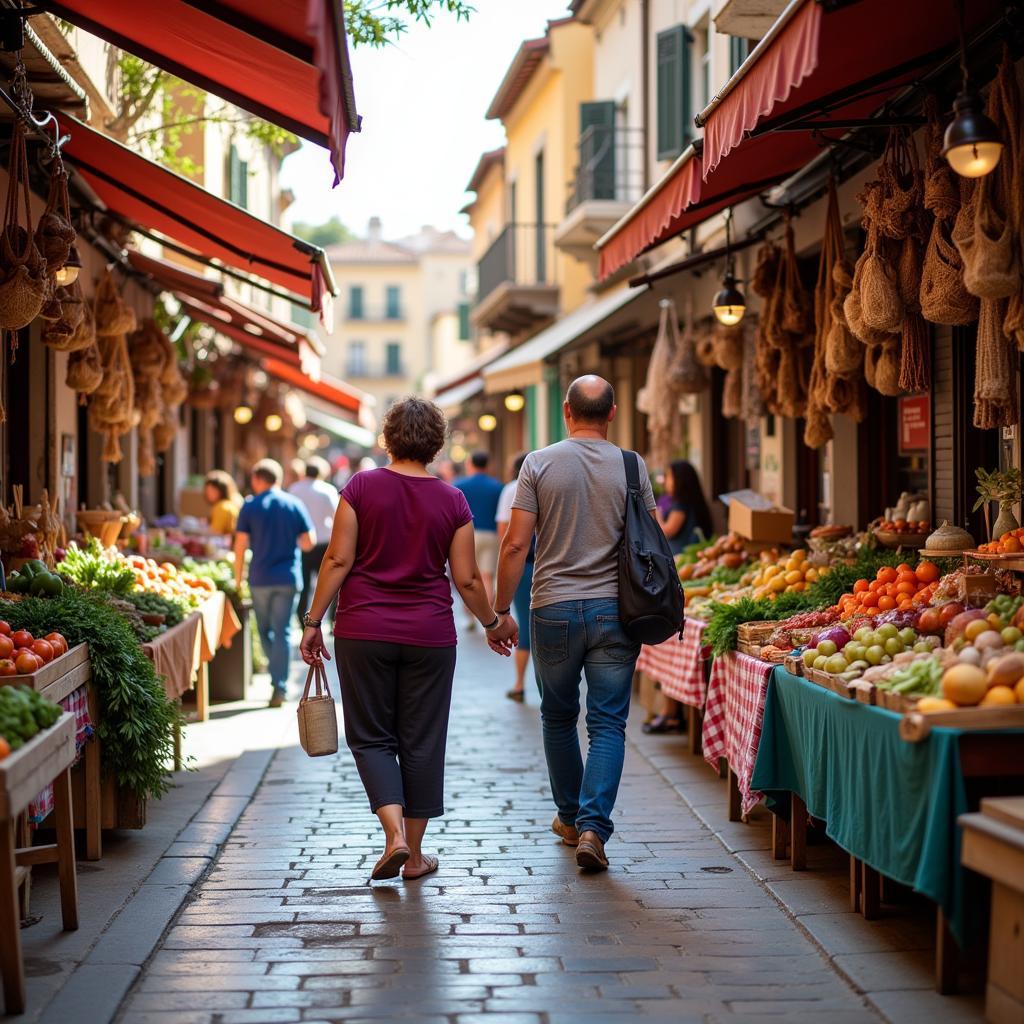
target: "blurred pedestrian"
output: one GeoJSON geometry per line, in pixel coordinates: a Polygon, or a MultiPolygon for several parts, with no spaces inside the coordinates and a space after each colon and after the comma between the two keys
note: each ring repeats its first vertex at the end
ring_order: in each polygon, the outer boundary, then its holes
{"type": "Polygon", "coordinates": [[[209,523],[210,533],[229,536],[234,533],[242,503],[242,497],[232,477],[224,470],[213,470],[206,475],[204,482],[204,497],[210,506],[209,523]]]}
{"type": "MultiPolygon", "coordinates": [[[[507,698],[521,703],[525,702],[525,677],[531,654],[529,623],[530,619],[530,597],[533,577],[535,542],[531,540],[531,547],[526,560],[522,577],[515,591],[513,602],[516,620],[519,627],[519,639],[514,655],[516,675],[514,687],[506,693],[507,698]]],[[[519,476],[527,453],[521,453],[513,460],[511,481],[504,486],[500,496],[496,518],[498,539],[500,544],[508,529],[519,476]]]]}
{"type": "Polygon", "coordinates": [[[236,586],[241,586],[246,551],[251,548],[252,556],[249,567],[249,582],[254,612],[263,648],[268,660],[273,692],[269,706],[278,708],[285,700],[291,649],[290,627],[294,618],[301,580],[300,551],[309,551],[315,543],[314,527],[304,505],[296,498],[281,489],[283,471],[280,464],[269,458],[256,463],[251,472],[252,495],[245,500],[238,518],[234,548],[236,586]]]}
{"type": "MultiPolygon", "coordinates": [[[[382,430],[390,465],[355,475],[344,490],[307,619],[300,650],[308,665],[329,656],[321,631],[322,618],[329,604],[341,593],[335,632],[345,734],[373,812],[377,814],[385,833],[385,849],[372,871],[371,879],[403,878],[412,881],[438,869],[438,858],[422,852],[422,841],[430,818],[443,815],[445,751],[456,650],[456,636],[446,564],[465,604],[490,636],[499,621],[488,601],[474,553],[472,514],[464,495],[426,470],[444,443],[447,426],[442,410],[424,399],[408,398],[393,405],[385,415],[382,430]]],[[[494,641],[491,648],[508,656],[511,643],[494,641]]]]}
{"type": "MultiPolygon", "coordinates": [[[[480,567],[489,601],[493,592],[493,582],[497,563],[498,545],[496,514],[503,486],[499,480],[487,472],[490,460],[489,454],[483,450],[472,453],[466,469],[466,475],[454,481],[454,486],[463,492],[473,515],[477,563],[480,567]]],[[[474,624],[471,618],[466,625],[472,629],[474,624]]]]}
{"type": "MultiPolygon", "coordinates": [[[[313,523],[315,536],[315,543],[312,550],[302,552],[302,582],[297,611],[300,628],[312,595],[312,576],[319,568],[327,549],[335,514],[339,501],[339,491],[328,482],[330,467],[326,460],[314,455],[305,462],[305,477],[288,487],[288,493],[297,498],[303,503],[313,523]]],[[[333,623],[333,605],[331,618],[333,623]]]]}

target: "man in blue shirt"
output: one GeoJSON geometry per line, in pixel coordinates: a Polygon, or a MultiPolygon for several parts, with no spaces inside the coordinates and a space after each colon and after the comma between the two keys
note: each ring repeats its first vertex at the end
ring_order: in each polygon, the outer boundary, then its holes
{"type": "MultiPolygon", "coordinates": [[[[454,486],[463,492],[473,516],[475,536],[476,557],[489,601],[493,591],[493,582],[497,564],[498,547],[497,524],[496,518],[503,485],[500,481],[486,472],[489,464],[488,452],[479,451],[473,453],[467,466],[467,475],[454,481],[454,486]]],[[[471,616],[468,624],[471,628],[475,621],[471,616]]]]}
{"type": "Polygon", "coordinates": [[[246,549],[252,549],[249,571],[249,581],[254,612],[263,648],[268,659],[273,691],[270,707],[279,707],[283,704],[288,680],[291,648],[290,625],[295,616],[301,584],[301,552],[310,551],[315,543],[314,525],[302,501],[281,489],[282,467],[270,458],[256,463],[251,472],[252,495],[246,499],[240,512],[235,533],[235,581],[240,587],[246,549]]]}

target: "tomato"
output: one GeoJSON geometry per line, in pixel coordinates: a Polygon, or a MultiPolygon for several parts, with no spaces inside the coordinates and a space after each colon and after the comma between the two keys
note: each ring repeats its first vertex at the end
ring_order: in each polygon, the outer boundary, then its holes
{"type": "Polygon", "coordinates": [[[927,560],[920,562],[915,572],[916,577],[920,582],[928,584],[938,581],[940,574],[939,570],[936,564],[927,560]]]}
{"type": "Polygon", "coordinates": [[[0,634],[10,636],[12,632],[12,628],[6,621],[0,620],[0,634]]]}
{"type": "Polygon", "coordinates": [[[31,651],[45,663],[52,661],[55,655],[54,648],[49,642],[44,639],[39,639],[34,641],[31,647],[31,651]]]}
{"type": "Polygon", "coordinates": [[[15,663],[18,674],[30,674],[35,672],[42,667],[43,662],[37,655],[26,649],[22,649],[18,653],[15,663]]]}
{"type": "Polygon", "coordinates": [[[11,638],[14,644],[15,648],[26,648],[30,647],[34,641],[32,634],[26,630],[18,630],[12,634],[11,638]]]}
{"type": "Polygon", "coordinates": [[[963,604],[954,601],[946,603],[939,608],[941,625],[944,629],[954,618],[965,610],[963,604]]]}
{"type": "Polygon", "coordinates": [[[55,649],[55,657],[68,652],[68,644],[63,635],[57,632],[50,632],[44,639],[52,645],[55,649]]]}
{"type": "Polygon", "coordinates": [[[10,658],[0,659],[0,677],[5,676],[12,676],[17,674],[17,668],[15,662],[10,658]]]}

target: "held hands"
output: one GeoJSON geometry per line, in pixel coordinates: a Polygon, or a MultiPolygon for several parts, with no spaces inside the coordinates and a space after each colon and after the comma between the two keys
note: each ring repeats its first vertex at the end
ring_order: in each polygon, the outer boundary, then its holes
{"type": "Polygon", "coordinates": [[[300,652],[305,663],[311,665],[324,659],[330,661],[331,657],[324,642],[321,627],[308,626],[304,629],[300,645],[300,652]]]}
{"type": "Polygon", "coordinates": [[[499,621],[494,628],[486,632],[486,639],[492,651],[506,657],[510,656],[513,648],[518,645],[519,629],[517,624],[511,615],[498,616],[499,621]]]}

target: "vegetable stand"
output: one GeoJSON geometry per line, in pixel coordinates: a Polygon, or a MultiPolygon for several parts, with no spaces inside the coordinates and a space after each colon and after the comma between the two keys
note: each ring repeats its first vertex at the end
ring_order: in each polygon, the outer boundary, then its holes
{"type": "Polygon", "coordinates": [[[18,889],[26,881],[32,864],[57,862],[60,884],[62,921],[65,932],[78,928],[78,907],[70,781],[70,768],[76,757],[75,717],[64,712],[53,726],[40,732],[23,746],[0,762],[0,972],[2,976],[6,1013],[11,1014],[24,1012],[26,1000],[25,979],[21,950],[18,889]],[[52,783],[54,788],[57,843],[51,846],[39,846],[20,850],[15,848],[15,821],[43,787],[52,783]]]}
{"type": "MultiPolygon", "coordinates": [[[[1024,731],[967,732],[946,727],[933,728],[926,742],[908,743],[900,737],[900,714],[841,697],[777,666],[768,685],[758,753],[750,785],[764,793],[771,809],[785,814],[792,793],[798,796],[810,814],[825,822],[828,837],[870,869],[931,898],[941,910],[940,924],[947,920],[953,936],[960,945],[977,924],[965,892],[965,878],[959,864],[959,831],[955,821],[980,795],[992,788],[1024,784],[1024,731]]],[[[937,977],[939,990],[951,990],[952,944],[940,940],[937,951],[937,977]]],[[[877,877],[868,874],[863,884],[876,885],[877,877]]],[[[876,899],[878,891],[863,898],[876,899]]]]}

